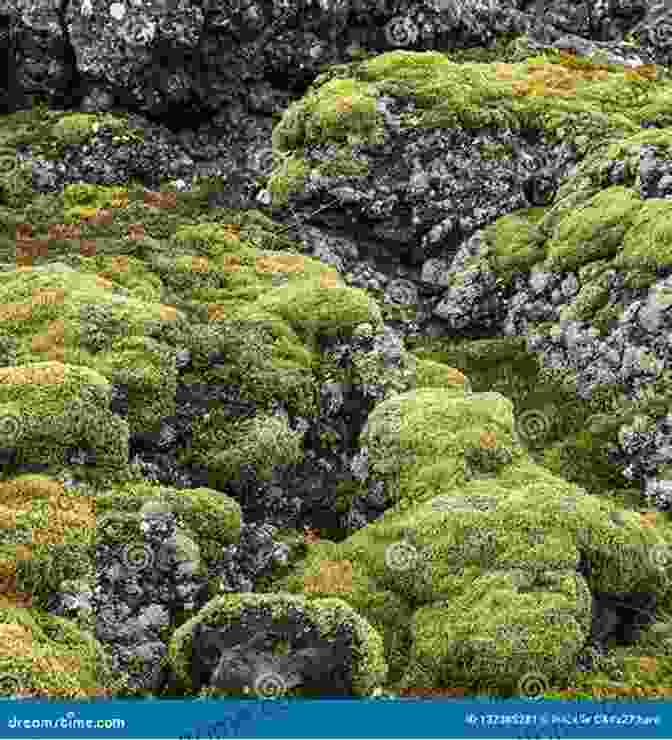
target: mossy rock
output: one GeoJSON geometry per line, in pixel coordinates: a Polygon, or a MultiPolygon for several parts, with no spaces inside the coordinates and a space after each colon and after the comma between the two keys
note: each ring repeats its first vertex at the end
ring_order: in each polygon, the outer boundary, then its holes
{"type": "Polygon", "coordinates": [[[217,598],[211,601],[192,619],[176,630],[169,645],[169,660],[178,680],[189,690],[193,686],[190,665],[192,661],[193,629],[198,624],[225,629],[243,625],[247,618],[261,619],[268,629],[278,629],[278,625],[305,623],[314,627],[322,639],[328,640],[344,629],[348,629],[352,635],[352,690],[355,696],[367,696],[384,681],[388,669],[383,656],[382,640],[374,628],[343,601],[337,598],[309,600],[287,594],[236,594],[217,598]]]}

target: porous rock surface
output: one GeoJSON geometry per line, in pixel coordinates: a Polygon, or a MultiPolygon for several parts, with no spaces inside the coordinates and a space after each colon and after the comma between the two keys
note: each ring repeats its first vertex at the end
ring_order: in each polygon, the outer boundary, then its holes
{"type": "Polygon", "coordinates": [[[547,688],[578,684],[594,668],[591,650],[636,643],[645,627],[648,654],[665,670],[672,428],[669,387],[672,259],[669,244],[669,79],[661,8],[557,3],[540,14],[538,4],[441,4],[321,3],[143,6],[92,2],[60,5],[3,3],[0,23],[7,45],[6,113],[0,127],[0,346],[1,530],[3,694],[59,696],[222,693],[370,694],[464,686],[475,692],[525,693],[525,676],[541,676],[547,688]]]}

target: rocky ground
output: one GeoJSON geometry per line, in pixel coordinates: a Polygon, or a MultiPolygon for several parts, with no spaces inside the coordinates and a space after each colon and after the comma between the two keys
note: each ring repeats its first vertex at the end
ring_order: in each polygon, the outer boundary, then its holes
{"type": "Polygon", "coordinates": [[[249,78],[225,64],[202,84],[221,101],[218,114],[199,108],[196,82],[178,70],[150,76],[153,30],[194,48],[203,9],[153,10],[154,19],[115,24],[85,3],[57,15],[5,8],[17,75],[7,82],[7,111],[0,119],[0,571],[2,578],[0,694],[15,696],[184,696],[218,694],[325,696],[524,694],[576,691],[588,696],[669,692],[672,469],[672,305],[670,76],[651,12],[628,19],[609,5],[590,20],[566,16],[539,36],[526,9],[501,8],[496,20],[469,4],[431,12],[415,3],[373,25],[348,54],[332,39],[358,23],[329,7],[311,18],[296,47],[287,26],[263,49],[290,64],[302,53],[304,70],[284,90],[250,50],[258,47],[240,29],[256,28],[253,9],[206,14],[211,29],[234,29],[249,78]],[[43,65],[48,33],[66,37],[61,67],[43,65]],[[639,46],[623,40],[645,14],[639,46]],[[122,76],[132,47],[135,78],[122,76]]]}

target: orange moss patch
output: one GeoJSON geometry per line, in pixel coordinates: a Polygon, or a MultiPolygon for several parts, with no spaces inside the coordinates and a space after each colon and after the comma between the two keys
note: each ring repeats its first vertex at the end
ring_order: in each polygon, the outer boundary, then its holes
{"type": "Polygon", "coordinates": [[[49,239],[25,238],[16,241],[16,264],[22,266],[30,266],[35,257],[45,257],[48,255],[49,243],[49,239]]]}
{"type": "Polygon", "coordinates": [[[99,287],[110,290],[114,288],[114,283],[110,280],[105,277],[102,273],[96,274],[96,285],[99,287]]]}
{"type": "Polygon", "coordinates": [[[192,259],[192,266],[191,268],[193,272],[198,272],[203,273],[209,271],[209,261],[207,257],[194,256],[192,259]]]}
{"type": "Polygon", "coordinates": [[[237,255],[224,255],[222,259],[222,269],[227,272],[236,272],[240,270],[241,264],[241,258],[237,255]]]}
{"type": "Polygon", "coordinates": [[[307,526],[304,526],[304,540],[309,543],[314,543],[319,541],[319,531],[315,529],[311,528],[307,526]]]}
{"type": "Polygon", "coordinates": [[[125,191],[119,191],[114,194],[111,199],[111,206],[114,208],[124,208],[128,206],[128,193],[125,191]]]}
{"type": "Polygon", "coordinates": [[[24,625],[17,623],[0,623],[0,656],[5,657],[11,657],[17,655],[28,655],[32,652],[33,640],[32,634],[30,629],[24,625]]]}
{"type": "Polygon", "coordinates": [[[320,563],[320,573],[316,576],[305,576],[304,579],[306,591],[311,592],[340,592],[344,593],[352,591],[353,571],[352,561],[348,560],[331,561],[325,560],[320,563]]]}
{"type": "MultiPolygon", "coordinates": [[[[47,479],[23,479],[0,483],[0,516],[13,527],[17,526],[16,513],[29,510],[33,500],[38,498],[47,502],[47,512],[48,528],[33,527],[31,531],[33,544],[62,544],[66,529],[81,528],[92,531],[96,525],[94,506],[94,498],[86,496],[68,496],[60,482],[47,479]]],[[[29,560],[32,555],[30,548],[24,545],[25,549],[22,554],[28,556],[21,558],[21,552],[17,550],[17,558],[29,560]]]]}
{"type": "Polygon", "coordinates": [[[656,657],[652,656],[639,656],[639,666],[640,670],[654,673],[657,669],[657,661],[656,657]]]}
{"type": "Polygon", "coordinates": [[[17,224],[15,232],[15,239],[18,241],[30,238],[33,233],[33,225],[26,223],[20,223],[22,224],[17,224]]]}
{"type": "Polygon", "coordinates": [[[49,239],[58,240],[78,239],[80,237],[81,231],[80,227],[74,224],[64,224],[61,223],[57,224],[53,224],[48,227],[48,235],[49,239]]]}
{"type": "Polygon", "coordinates": [[[338,286],[338,274],[331,272],[327,273],[322,273],[320,276],[320,287],[325,288],[332,288],[338,286]]]}
{"type": "Polygon", "coordinates": [[[65,295],[65,289],[55,289],[51,288],[49,289],[36,289],[33,293],[33,303],[36,305],[61,305],[64,303],[65,295]]]}
{"type": "Polygon", "coordinates": [[[224,224],[223,227],[226,237],[231,239],[238,240],[240,239],[241,226],[237,224],[224,224]]]}
{"type": "Polygon", "coordinates": [[[146,236],[145,228],[143,224],[139,223],[129,225],[128,230],[128,238],[132,240],[140,240],[146,236]]]}
{"type": "Polygon", "coordinates": [[[65,323],[61,320],[57,320],[49,324],[45,333],[33,337],[31,341],[31,351],[41,353],[47,353],[50,360],[63,361],[64,355],[65,323]]]}
{"type": "Polygon", "coordinates": [[[17,321],[30,320],[32,317],[32,304],[28,303],[9,303],[0,305],[0,321],[17,321]]]}
{"type": "Polygon", "coordinates": [[[338,98],[335,103],[336,110],[340,113],[348,113],[352,111],[353,107],[353,96],[344,96],[338,98]]]}
{"type": "Polygon", "coordinates": [[[92,225],[101,226],[108,226],[112,224],[114,220],[114,215],[112,210],[106,209],[96,209],[94,213],[83,218],[83,220],[92,225]]]}
{"type": "Polygon", "coordinates": [[[61,365],[54,365],[47,367],[12,367],[0,368],[0,383],[7,383],[20,385],[31,384],[52,384],[63,383],[65,379],[65,366],[61,365]]]}
{"type": "Polygon", "coordinates": [[[657,512],[644,512],[640,514],[640,519],[642,527],[649,528],[655,528],[657,520],[657,512]]]}
{"type": "Polygon", "coordinates": [[[159,310],[161,320],[170,321],[176,320],[177,316],[177,309],[173,306],[161,304],[159,310]]]}
{"type": "Polygon", "coordinates": [[[80,255],[86,257],[91,257],[95,256],[96,252],[96,244],[95,240],[80,240],[80,255]]]}
{"type": "MultiPolygon", "coordinates": [[[[609,78],[610,65],[588,62],[578,57],[573,49],[559,52],[560,63],[546,63],[529,67],[527,78],[511,82],[513,96],[557,96],[568,97],[576,94],[576,86],[579,81],[603,81],[609,78]]],[[[655,65],[639,65],[624,69],[625,79],[631,81],[657,80],[657,70],[655,65]]],[[[513,64],[495,64],[496,77],[501,80],[513,80],[513,64]]]]}
{"type": "Polygon", "coordinates": [[[305,261],[304,257],[300,255],[292,255],[282,254],[276,255],[258,257],[256,261],[256,268],[258,272],[265,273],[274,273],[278,272],[287,273],[292,273],[303,272],[305,261]]]}
{"type": "Polygon", "coordinates": [[[654,64],[644,64],[640,65],[635,65],[625,70],[625,79],[632,81],[637,81],[646,80],[655,81],[658,76],[657,66],[654,64]]]}
{"type": "Polygon", "coordinates": [[[481,447],[488,449],[493,449],[497,447],[497,441],[496,436],[494,432],[489,432],[485,431],[480,434],[479,442],[481,447]]]}
{"type": "Polygon", "coordinates": [[[114,276],[123,273],[127,273],[129,269],[129,257],[126,255],[116,255],[111,258],[111,263],[109,269],[105,272],[98,273],[105,278],[109,275],[114,276]]]}
{"type": "MultiPolygon", "coordinates": [[[[17,587],[16,566],[16,561],[0,561],[0,608],[6,609],[13,608],[30,608],[32,605],[32,594],[24,592],[20,592],[17,587]],[[14,572],[10,573],[6,573],[8,563],[12,564],[14,568],[14,572]]],[[[0,634],[0,645],[5,644],[1,632],[0,634]]]]}
{"type": "Polygon", "coordinates": [[[177,198],[176,193],[164,192],[145,191],[144,196],[144,203],[146,206],[158,208],[175,208],[177,205],[177,198]]]}

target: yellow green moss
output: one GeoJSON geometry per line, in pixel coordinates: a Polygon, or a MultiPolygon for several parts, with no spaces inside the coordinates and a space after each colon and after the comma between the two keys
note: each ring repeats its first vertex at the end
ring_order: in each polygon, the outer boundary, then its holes
{"type": "Polygon", "coordinates": [[[30,698],[89,699],[104,698],[104,689],[113,686],[112,670],[100,644],[91,633],[81,631],[72,625],[68,620],[22,608],[4,608],[0,614],[0,671],[4,678],[3,685],[9,694],[18,694],[30,698]]]}
{"type": "Polygon", "coordinates": [[[615,257],[627,231],[634,225],[638,212],[642,206],[642,201],[631,189],[620,186],[613,186],[600,192],[589,200],[582,209],[566,216],[559,224],[553,237],[546,245],[547,256],[544,266],[550,271],[571,271],[592,260],[615,257]]]}
{"type": "Polygon", "coordinates": [[[128,455],[128,424],[109,410],[110,388],[105,377],[89,368],[53,361],[0,368],[0,402],[3,406],[3,447],[17,450],[16,464],[33,460],[38,453],[42,462],[54,465],[62,464],[65,450],[70,447],[84,446],[96,453],[96,467],[126,469],[128,455]]]}
{"type": "Polygon", "coordinates": [[[132,399],[128,420],[132,427],[141,422],[155,423],[158,415],[172,414],[176,376],[173,355],[145,335],[147,322],[184,321],[174,308],[155,302],[145,302],[133,297],[113,295],[114,283],[101,275],[75,271],[52,272],[28,268],[0,274],[0,325],[4,333],[13,335],[16,342],[16,363],[21,364],[55,358],[63,362],[90,367],[113,382],[127,383],[132,399]]]}
{"type": "Polygon", "coordinates": [[[298,464],[303,458],[302,440],[304,435],[298,430],[293,432],[289,427],[286,419],[261,413],[250,419],[233,419],[217,413],[213,413],[198,421],[194,427],[194,438],[191,451],[182,458],[186,463],[194,461],[206,465],[213,475],[220,476],[222,481],[239,479],[242,465],[252,466],[258,479],[270,480],[275,466],[298,464]]]}
{"type": "Polygon", "coordinates": [[[81,145],[87,143],[100,129],[106,129],[114,134],[113,141],[126,142],[132,141],[143,142],[142,131],[129,129],[127,121],[114,115],[108,114],[103,115],[82,113],[73,113],[60,116],[51,128],[51,133],[55,139],[65,144],[74,145],[81,145]]]}
{"type": "Polygon", "coordinates": [[[62,580],[80,577],[90,572],[92,567],[90,548],[95,538],[95,515],[93,498],[65,489],[60,482],[45,475],[23,475],[0,482],[0,520],[5,542],[0,548],[0,566],[5,584],[14,583],[2,596],[5,606],[10,606],[22,595],[29,595],[35,603],[44,605],[46,596],[59,587],[62,580]]]}
{"type": "Polygon", "coordinates": [[[192,536],[199,547],[200,554],[206,562],[215,561],[221,554],[221,547],[237,543],[240,537],[242,522],[240,505],[224,493],[207,488],[201,488],[177,490],[168,486],[161,486],[143,481],[132,481],[116,487],[112,490],[96,497],[96,516],[103,518],[117,511],[139,514],[150,510],[152,505],[157,504],[174,513],[177,525],[192,536]]]}

